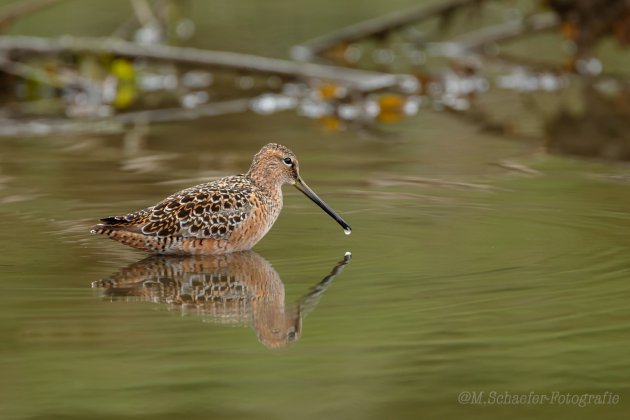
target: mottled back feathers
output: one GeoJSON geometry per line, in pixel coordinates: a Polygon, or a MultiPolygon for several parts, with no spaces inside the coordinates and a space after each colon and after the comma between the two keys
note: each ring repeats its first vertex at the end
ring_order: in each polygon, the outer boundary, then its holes
{"type": "Polygon", "coordinates": [[[249,217],[257,197],[258,188],[242,175],[228,177],[212,182],[195,186],[173,194],[154,206],[135,212],[123,217],[112,217],[101,220],[111,226],[123,226],[132,231],[136,231],[147,236],[167,237],[227,239],[232,232],[249,217]]]}

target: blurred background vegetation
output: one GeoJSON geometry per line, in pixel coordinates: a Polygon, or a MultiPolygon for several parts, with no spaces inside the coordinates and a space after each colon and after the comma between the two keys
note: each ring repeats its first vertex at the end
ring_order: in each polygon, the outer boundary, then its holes
{"type": "Polygon", "coordinates": [[[630,159],[630,148],[626,126],[629,106],[626,44],[630,41],[630,20],[627,2],[620,0],[580,1],[524,0],[509,2],[466,0],[412,3],[346,2],[336,7],[318,7],[318,20],[307,19],[314,5],[307,3],[295,8],[279,0],[266,5],[244,1],[229,9],[213,1],[171,0],[114,1],[104,7],[97,1],[30,0],[21,2],[5,2],[0,14],[2,62],[2,136],[58,132],[116,132],[130,126],[247,112],[265,115],[288,110],[317,121],[324,130],[355,130],[375,136],[382,135],[382,125],[399,122],[427,109],[451,114],[487,131],[521,140],[539,140],[551,151],[620,160],[630,159]],[[274,26],[261,25],[268,14],[274,26]]]}
{"type": "Polygon", "coordinates": [[[628,411],[629,284],[630,174],[628,159],[627,45],[627,2],[618,1],[423,1],[401,0],[236,1],[18,0],[0,2],[0,330],[0,418],[18,419],[303,418],[559,418],[622,418],[628,411]],[[259,147],[271,140],[287,145],[299,155],[303,178],[354,227],[347,237],[328,217],[292,189],[286,188],[282,215],[247,263],[232,265],[233,298],[198,304],[215,296],[214,284],[228,277],[153,258],[87,233],[98,218],[143,208],[180,189],[245,170],[259,147]],[[281,314],[304,306],[312,310],[292,344],[273,350],[249,315],[251,294],[241,286],[255,285],[264,269],[277,294],[269,306],[281,314]],[[460,391],[617,393],[622,401],[615,406],[463,406],[456,401],[460,391]],[[117,291],[90,288],[115,281],[131,283],[117,291]],[[341,274],[339,263],[347,250],[354,255],[341,274]]]}

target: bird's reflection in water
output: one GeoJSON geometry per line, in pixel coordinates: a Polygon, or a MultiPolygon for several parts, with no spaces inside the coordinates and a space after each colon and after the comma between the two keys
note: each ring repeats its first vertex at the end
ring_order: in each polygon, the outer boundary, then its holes
{"type": "Polygon", "coordinates": [[[196,314],[209,321],[225,324],[252,325],[261,343],[269,348],[282,348],[300,338],[303,318],[314,309],[323,293],[352,257],[349,252],[335,265],[329,274],[318,283],[294,305],[285,305],[285,293],[284,284],[269,262],[253,251],[246,251],[217,256],[188,256],[184,257],[152,256],[130,265],[108,278],[93,282],[91,287],[102,289],[103,296],[110,299],[148,301],[179,308],[185,313],[196,314]]]}

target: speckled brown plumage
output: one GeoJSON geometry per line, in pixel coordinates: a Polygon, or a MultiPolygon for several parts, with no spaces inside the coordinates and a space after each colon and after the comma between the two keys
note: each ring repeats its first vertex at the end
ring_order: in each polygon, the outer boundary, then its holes
{"type": "Polygon", "coordinates": [[[104,218],[101,224],[95,226],[92,232],[105,235],[128,246],[159,254],[219,254],[251,249],[271,228],[282,208],[282,185],[289,183],[294,185],[320,206],[349,232],[349,226],[314,194],[299,177],[299,164],[293,152],[284,146],[272,143],[263,147],[255,156],[248,172],[242,175],[230,176],[211,182],[202,184],[174,193],[156,205],[127,215],[104,218]]]}

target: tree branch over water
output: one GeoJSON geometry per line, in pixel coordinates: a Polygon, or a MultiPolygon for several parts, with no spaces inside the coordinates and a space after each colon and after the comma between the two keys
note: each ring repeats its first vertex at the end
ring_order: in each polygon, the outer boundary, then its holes
{"type": "Polygon", "coordinates": [[[18,52],[46,55],[67,53],[86,54],[112,54],[116,56],[134,59],[141,58],[165,62],[202,67],[217,70],[226,70],[275,75],[285,78],[298,78],[328,80],[362,92],[368,92],[395,86],[412,78],[407,76],[352,69],[346,69],[338,67],[311,63],[301,63],[285,60],[231,52],[206,50],[159,45],[140,45],[118,39],[101,39],[66,37],[56,39],[19,36],[0,36],[0,51],[5,53],[18,52]]]}
{"type": "Polygon", "coordinates": [[[350,43],[372,37],[385,37],[390,33],[410,25],[417,24],[437,16],[446,19],[456,10],[464,7],[479,5],[482,0],[449,0],[430,6],[422,5],[409,10],[399,11],[355,24],[341,29],[306,42],[293,48],[292,53],[293,58],[300,60],[309,60],[313,57],[333,48],[340,44],[350,43]]]}

